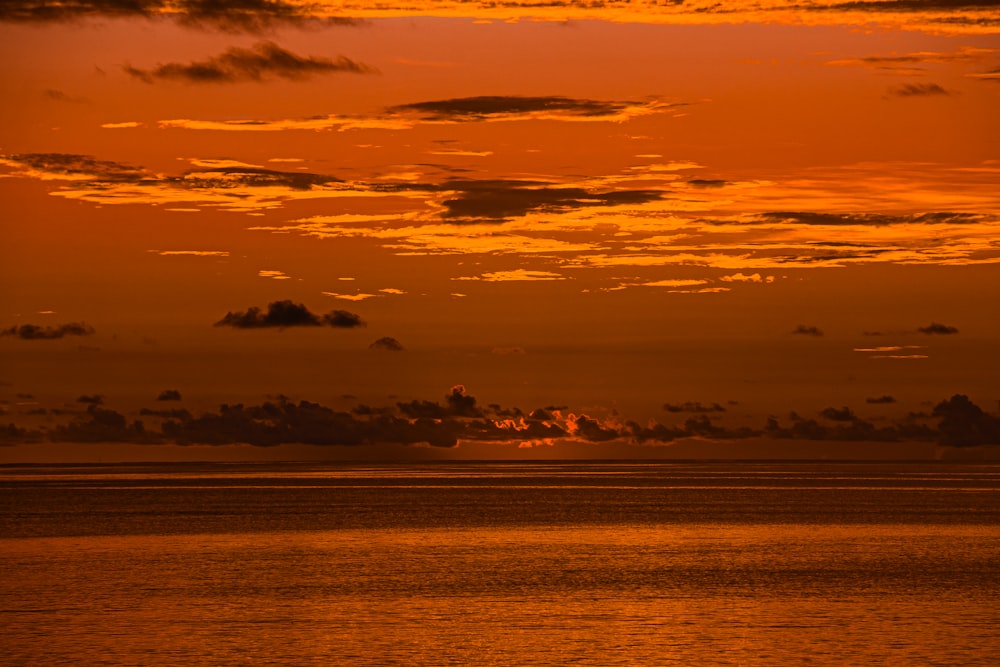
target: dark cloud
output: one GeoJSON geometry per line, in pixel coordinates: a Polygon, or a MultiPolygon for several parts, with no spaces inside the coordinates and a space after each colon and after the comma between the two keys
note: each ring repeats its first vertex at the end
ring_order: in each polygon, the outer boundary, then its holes
{"type": "Polygon", "coordinates": [[[914,84],[902,84],[898,86],[893,86],[888,89],[889,94],[900,97],[944,96],[953,94],[936,83],[916,83],[914,84]]]}
{"type": "Polygon", "coordinates": [[[858,419],[852,410],[848,407],[838,408],[829,407],[821,411],[820,415],[828,420],[840,422],[852,422],[858,419]]]}
{"type": "Polygon", "coordinates": [[[824,335],[820,329],[814,326],[809,326],[800,324],[790,333],[797,335],[803,335],[819,337],[824,335]]]}
{"type": "Polygon", "coordinates": [[[932,415],[941,418],[939,428],[942,438],[942,444],[954,446],[1000,445],[1000,418],[988,414],[969,400],[966,395],[953,395],[950,399],[941,402],[934,407],[932,415]]]}
{"type": "Polygon", "coordinates": [[[333,25],[362,25],[362,21],[338,17],[318,19],[312,16],[310,5],[278,0],[64,0],[58,3],[51,0],[4,0],[0,5],[0,21],[15,22],[58,22],[102,18],[151,18],[162,16],[173,18],[184,25],[217,29],[233,32],[261,32],[286,25],[302,25],[309,21],[333,25]]]}
{"type": "Polygon", "coordinates": [[[327,326],[339,328],[352,328],[366,325],[357,314],[341,310],[336,310],[321,316],[313,313],[303,304],[297,304],[289,300],[270,302],[265,313],[259,307],[252,307],[245,311],[229,312],[214,326],[227,326],[246,329],[251,328],[273,328],[327,326]]]}
{"type": "Polygon", "coordinates": [[[166,184],[190,189],[205,188],[227,188],[237,184],[250,187],[285,187],[296,190],[308,190],[316,186],[322,186],[342,182],[339,178],[329,175],[304,172],[287,172],[257,167],[244,166],[242,167],[215,167],[193,170],[180,177],[171,177],[165,180],[166,184]]]}
{"type": "Polygon", "coordinates": [[[794,224],[835,226],[858,225],[883,226],[897,224],[974,224],[996,220],[995,216],[963,212],[932,212],[908,215],[896,215],[873,213],[848,214],[794,211],[780,211],[760,214],[758,218],[762,221],[794,224]]]}
{"type": "Polygon", "coordinates": [[[917,331],[924,334],[931,335],[950,335],[959,333],[958,329],[954,327],[934,322],[933,322],[927,326],[922,327],[918,327],[917,331]]]}
{"type": "Polygon", "coordinates": [[[388,111],[395,113],[407,112],[416,113],[430,120],[449,120],[472,121],[507,116],[544,113],[586,117],[614,116],[639,103],[632,102],[601,101],[554,96],[540,97],[506,96],[480,96],[472,97],[420,102],[389,107],[388,111]]]}
{"type": "Polygon", "coordinates": [[[687,183],[693,187],[706,188],[720,188],[725,186],[729,183],[725,180],[711,179],[690,179],[687,183]]]}
{"type": "Polygon", "coordinates": [[[142,408],[139,412],[140,416],[152,416],[167,419],[175,419],[184,421],[192,419],[192,415],[187,409],[165,409],[159,410],[146,408],[142,408]]]}
{"type": "Polygon", "coordinates": [[[57,176],[71,177],[75,180],[88,181],[98,184],[131,183],[194,190],[210,188],[229,189],[236,186],[257,187],[284,187],[295,190],[308,190],[314,187],[342,183],[341,179],[331,175],[297,171],[287,172],[248,165],[215,167],[211,166],[201,166],[180,176],[158,176],[141,168],[116,162],[99,160],[89,155],[54,153],[33,153],[0,156],[0,163],[57,176]]]}
{"type": "Polygon", "coordinates": [[[668,412],[675,413],[685,412],[696,413],[725,412],[725,408],[718,403],[713,403],[708,405],[704,405],[699,402],[689,402],[691,401],[680,404],[664,404],[663,409],[668,412]]]}
{"type": "Polygon", "coordinates": [[[403,345],[396,339],[391,337],[383,337],[376,340],[368,346],[370,349],[390,351],[403,351],[404,349],[403,345]]]}
{"type": "Polygon", "coordinates": [[[78,104],[87,102],[88,101],[84,98],[72,96],[62,91],[55,89],[45,89],[42,93],[43,96],[48,99],[54,101],[78,104]]]}
{"type": "Polygon", "coordinates": [[[856,0],[856,1],[825,5],[795,5],[795,9],[820,12],[829,11],[899,12],[917,12],[950,11],[985,9],[1000,6],[1000,0],[856,0]]]}
{"type": "Polygon", "coordinates": [[[511,180],[450,180],[438,186],[425,186],[427,189],[454,192],[456,196],[443,201],[445,219],[502,220],[526,215],[530,212],[560,212],[574,209],[599,206],[616,206],[646,203],[662,199],[663,192],[651,190],[631,190],[600,192],[589,191],[579,187],[560,187],[542,182],[511,180]]]}
{"type": "Polygon", "coordinates": [[[879,397],[872,397],[866,398],[866,403],[871,404],[889,404],[896,403],[896,399],[889,395],[884,395],[879,397]]]}
{"type": "Polygon", "coordinates": [[[16,325],[0,331],[0,336],[13,336],[25,340],[41,340],[58,339],[67,336],[86,336],[94,334],[95,330],[87,324],[74,322],[55,326],[41,326],[32,324],[16,325]]]}
{"type": "Polygon", "coordinates": [[[316,75],[344,72],[360,74],[368,74],[377,72],[373,68],[341,56],[335,59],[299,56],[269,41],[259,43],[248,49],[237,47],[230,48],[218,56],[202,61],[187,63],[171,63],[161,64],[152,69],[146,70],[127,65],[123,68],[128,74],[148,83],[158,80],[170,80],[191,83],[232,83],[249,81],[258,82],[274,77],[292,80],[304,80],[316,75]]]}
{"type": "Polygon", "coordinates": [[[117,162],[98,160],[88,155],[57,153],[30,153],[0,156],[3,161],[9,164],[13,163],[31,169],[57,175],[91,178],[95,180],[110,182],[131,182],[153,177],[150,173],[142,169],[117,162]]]}
{"type": "Polygon", "coordinates": [[[182,400],[181,394],[178,390],[171,389],[160,392],[156,399],[158,401],[178,401],[182,400]]]}
{"type": "Polygon", "coordinates": [[[102,405],[104,402],[103,396],[98,394],[92,395],[82,395],[77,398],[75,402],[93,405],[102,405]]]}
{"type": "Polygon", "coordinates": [[[131,423],[120,413],[91,404],[84,415],[73,420],[70,424],[57,427],[50,434],[50,439],[59,442],[117,442],[142,443],[159,441],[155,435],[147,434],[144,424],[137,420],[131,423]]]}
{"type": "Polygon", "coordinates": [[[733,428],[714,422],[708,414],[697,414],[676,425],[653,422],[644,425],[619,419],[615,413],[609,418],[564,412],[566,407],[549,407],[529,411],[492,404],[483,406],[459,384],[440,401],[414,400],[384,407],[363,405],[342,412],[310,401],[295,402],[280,394],[259,405],[224,404],[217,410],[196,416],[184,409],[160,410],[142,409],[138,415],[153,419],[152,426],[92,403],[68,423],[41,434],[12,424],[0,429],[0,442],[14,444],[48,439],[59,442],[115,442],[269,446],[290,443],[357,446],[376,443],[415,444],[452,447],[463,441],[517,443],[536,441],[550,443],[555,441],[665,443],[684,438],[732,440],[756,437],[811,440],[888,442],[893,441],[935,442],[952,447],[1000,445],[1000,416],[988,414],[961,394],[937,404],[932,413],[913,413],[880,427],[858,417],[849,407],[829,408],[819,413],[823,420],[805,419],[792,412],[786,425],[771,416],[762,428],[741,427],[733,428]]]}

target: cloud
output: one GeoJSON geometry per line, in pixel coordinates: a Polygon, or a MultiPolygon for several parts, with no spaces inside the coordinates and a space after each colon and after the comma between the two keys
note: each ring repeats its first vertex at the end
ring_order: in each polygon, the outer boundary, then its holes
{"type": "Polygon", "coordinates": [[[107,18],[172,18],[182,25],[228,31],[261,32],[285,26],[300,26],[312,22],[340,25],[359,25],[362,21],[329,15],[336,11],[348,11],[355,17],[388,19],[425,16],[484,21],[516,21],[522,19],[553,21],[565,25],[572,20],[601,20],[622,23],[681,24],[702,24],[768,22],[814,25],[887,26],[950,33],[981,32],[996,24],[995,0],[863,0],[856,1],[818,0],[809,3],[799,2],[728,3],[705,1],[632,2],[575,0],[480,2],[441,0],[405,3],[383,2],[296,2],[292,0],[73,0],[58,3],[47,0],[5,0],[0,6],[0,20],[15,22],[44,22],[107,18]]]}
{"type": "Polygon", "coordinates": [[[480,280],[490,282],[531,281],[545,281],[566,280],[566,277],[560,274],[551,272],[520,269],[515,270],[491,272],[484,273],[480,276],[462,277],[455,278],[452,280],[480,280]]]}
{"type": "Polygon", "coordinates": [[[127,65],[123,67],[126,73],[147,83],[152,83],[157,80],[176,81],[187,83],[218,83],[261,82],[273,77],[296,81],[305,80],[314,76],[345,72],[359,74],[377,73],[375,69],[342,56],[335,59],[299,56],[269,41],[259,43],[248,49],[233,47],[215,57],[186,64],[178,63],[161,64],[151,69],[140,69],[127,65]]]}
{"type": "Polygon", "coordinates": [[[879,397],[872,397],[866,398],[866,403],[871,404],[891,404],[896,403],[896,399],[889,395],[884,395],[879,397]]]}
{"type": "Polygon", "coordinates": [[[690,413],[701,413],[724,412],[727,410],[718,403],[713,403],[708,405],[704,405],[699,402],[691,402],[690,401],[680,404],[664,404],[663,409],[668,412],[675,413],[687,412],[690,413]]]}
{"type": "Polygon", "coordinates": [[[0,164],[26,169],[26,174],[42,180],[61,178],[68,180],[96,180],[108,182],[135,181],[150,177],[152,175],[143,169],[112,161],[97,160],[93,156],[61,153],[29,153],[0,156],[0,164]]]}
{"type": "Polygon", "coordinates": [[[897,215],[878,213],[830,213],[790,211],[786,212],[767,212],[758,215],[761,221],[806,225],[817,225],[838,226],[853,225],[878,226],[912,224],[926,225],[949,224],[967,224],[972,225],[995,220],[995,215],[962,212],[930,212],[919,214],[897,215]]]}
{"type": "Polygon", "coordinates": [[[888,88],[889,94],[899,97],[947,96],[954,94],[935,83],[918,83],[914,84],[903,84],[888,88]]]}
{"type": "Polygon", "coordinates": [[[809,326],[800,324],[791,332],[792,334],[819,337],[824,335],[820,329],[814,326],[809,326]]]}
{"type": "Polygon", "coordinates": [[[88,19],[113,18],[135,18],[152,19],[160,17],[173,18],[183,25],[235,32],[261,32],[288,25],[300,25],[309,20],[335,25],[361,25],[360,20],[325,16],[313,12],[314,5],[278,0],[71,0],[67,2],[53,2],[49,0],[5,0],[0,6],[0,21],[32,23],[61,22],[88,19]]]}
{"type": "Polygon", "coordinates": [[[158,401],[178,401],[182,400],[182,397],[180,391],[172,389],[160,392],[156,399],[158,401]]]}
{"type": "Polygon", "coordinates": [[[980,80],[992,82],[1000,82],[1000,67],[983,72],[972,73],[965,75],[971,78],[975,78],[980,80]]]}
{"type": "Polygon", "coordinates": [[[950,335],[959,333],[958,329],[954,327],[935,322],[923,327],[918,327],[917,331],[924,334],[931,335],[950,335]]]}
{"type": "Polygon", "coordinates": [[[98,394],[92,395],[82,395],[77,398],[75,402],[94,405],[102,405],[104,401],[103,396],[98,394]]]}
{"type": "Polygon", "coordinates": [[[370,344],[368,349],[379,350],[397,352],[405,349],[401,343],[397,339],[390,337],[381,337],[370,344]]]}
{"type": "Polygon", "coordinates": [[[569,120],[609,120],[620,121],[657,112],[671,106],[657,100],[642,102],[603,101],[586,99],[577,99],[558,96],[479,96],[419,102],[388,107],[387,112],[400,114],[413,113],[426,120],[460,122],[501,120],[550,119],[569,120]]]}
{"type": "Polygon", "coordinates": [[[224,161],[194,160],[196,167],[178,176],[154,174],[143,169],[116,162],[99,160],[87,155],[52,153],[0,155],[0,164],[18,169],[14,175],[46,181],[68,181],[51,194],[101,204],[132,203],[175,206],[182,203],[221,207],[229,210],[248,211],[273,207],[288,199],[334,196],[355,193],[354,187],[331,175],[296,171],[289,172],[224,161]]]}
{"type": "Polygon", "coordinates": [[[500,221],[514,217],[522,216],[534,211],[552,213],[591,207],[641,204],[661,199],[664,193],[656,190],[622,190],[598,191],[577,187],[558,186],[538,181],[494,180],[452,180],[427,189],[445,193],[445,197],[439,204],[444,207],[443,219],[453,221],[482,219],[500,221]]]}
{"type": "Polygon", "coordinates": [[[200,250],[176,250],[174,251],[151,251],[156,253],[161,256],[193,256],[216,257],[230,257],[230,251],[200,250]]]}
{"type": "Polygon", "coordinates": [[[938,403],[931,414],[942,419],[939,426],[943,444],[956,447],[986,445],[1000,445],[1000,418],[986,413],[972,402],[964,395],[953,395],[950,399],[938,403]]]}
{"type": "Polygon", "coordinates": [[[271,302],[264,313],[257,307],[252,307],[245,311],[229,312],[214,326],[227,326],[244,329],[328,326],[339,328],[352,328],[366,325],[357,314],[341,310],[335,310],[322,316],[312,313],[304,304],[297,304],[289,300],[271,302]]]}
{"type": "Polygon", "coordinates": [[[858,58],[846,58],[827,61],[826,65],[839,66],[858,66],[872,69],[921,74],[925,69],[920,65],[931,64],[944,64],[958,62],[977,62],[992,57],[999,50],[987,48],[963,47],[954,52],[940,52],[924,51],[901,54],[867,56],[858,58]]]}
{"type": "Polygon", "coordinates": [[[820,412],[821,416],[832,421],[843,422],[852,422],[858,419],[857,417],[849,407],[845,406],[841,408],[828,407],[820,412]]]}
{"type": "MultiPolygon", "coordinates": [[[[477,122],[542,120],[569,122],[625,122],[637,117],[663,112],[683,104],[652,100],[641,102],[603,101],[553,97],[483,96],[422,102],[386,107],[376,114],[364,116],[321,115],[306,118],[217,120],[173,119],[159,121],[159,127],[196,130],[236,131],[333,130],[342,131],[360,129],[406,130],[422,125],[432,125],[477,122]]],[[[484,157],[492,153],[488,151],[475,152],[447,150],[436,154],[484,157]]]]}
{"type": "Polygon", "coordinates": [[[616,442],[639,444],[667,444],[679,439],[697,438],[722,441],[755,438],[885,442],[896,441],[933,442],[952,447],[1000,445],[1000,416],[988,414],[962,394],[938,403],[931,414],[912,413],[877,426],[858,417],[848,406],[820,411],[821,420],[805,419],[792,412],[785,426],[772,416],[761,428],[727,426],[712,420],[709,413],[723,413],[720,405],[690,402],[676,406],[676,412],[696,412],[677,425],[651,421],[644,425],[624,419],[612,410],[609,416],[572,412],[565,406],[526,409],[481,403],[461,385],[454,385],[441,401],[419,400],[401,401],[389,406],[359,405],[345,412],[305,400],[296,402],[280,395],[259,405],[226,404],[197,416],[184,409],[159,410],[142,408],[138,415],[152,419],[130,421],[123,414],[91,403],[85,413],[75,415],[70,422],[43,433],[9,424],[0,434],[6,445],[46,439],[57,442],[123,442],[156,444],[207,445],[245,444],[267,446],[289,443],[349,446],[384,443],[453,447],[465,442],[484,442],[528,446],[566,441],[580,443],[616,442]]]}
{"type": "Polygon", "coordinates": [[[25,340],[45,340],[58,339],[67,336],[84,336],[93,335],[96,330],[84,323],[74,322],[55,326],[43,326],[31,324],[16,325],[0,331],[0,336],[13,336],[25,340]]]}

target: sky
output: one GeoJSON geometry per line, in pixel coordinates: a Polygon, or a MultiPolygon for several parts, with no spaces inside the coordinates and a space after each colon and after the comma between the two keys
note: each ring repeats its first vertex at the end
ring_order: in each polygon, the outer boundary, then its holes
{"type": "Polygon", "coordinates": [[[0,463],[110,460],[648,458],[995,458],[1000,450],[1000,6],[996,0],[512,2],[294,2],[290,0],[11,0],[0,7],[0,330],[0,463]]]}

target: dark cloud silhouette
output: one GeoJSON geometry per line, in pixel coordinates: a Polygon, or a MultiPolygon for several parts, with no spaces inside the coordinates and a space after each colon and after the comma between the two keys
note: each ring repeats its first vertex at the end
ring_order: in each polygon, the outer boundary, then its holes
{"type": "Polygon", "coordinates": [[[376,340],[368,346],[371,349],[389,351],[402,351],[405,349],[401,343],[397,339],[390,337],[383,337],[376,340]]]}
{"type": "Polygon", "coordinates": [[[116,162],[99,160],[89,155],[54,153],[32,153],[0,156],[0,163],[42,172],[54,176],[63,176],[83,181],[89,180],[94,183],[136,183],[194,190],[209,188],[232,188],[235,184],[250,187],[285,187],[296,190],[307,190],[312,188],[342,182],[339,178],[330,175],[296,171],[288,172],[247,165],[218,167],[202,166],[179,176],[158,176],[141,168],[116,162]]]}
{"type": "Polygon", "coordinates": [[[1000,6],[1000,0],[858,0],[854,1],[825,5],[796,5],[791,7],[796,9],[819,12],[839,11],[884,12],[919,12],[973,10],[1000,6]]]}
{"type": "Polygon", "coordinates": [[[895,215],[876,213],[865,213],[849,214],[791,211],[778,211],[760,214],[757,218],[762,221],[795,224],[832,226],[859,225],[881,226],[897,224],[975,224],[995,220],[995,216],[964,212],[932,212],[908,215],[895,215]]]}
{"type": "Polygon", "coordinates": [[[0,21],[33,23],[48,22],[61,22],[85,19],[110,18],[153,18],[163,16],[175,19],[183,25],[216,29],[233,32],[260,32],[287,25],[301,25],[309,21],[332,25],[362,25],[362,21],[342,17],[319,18],[313,17],[310,5],[278,0],[66,0],[58,3],[51,0],[5,0],[0,5],[0,21]]]}
{"type": "Polygon", "coordinates": [[[157,80],[179,81],[189,83],[213,83],[260,82],[273,77],[291,80],[304,80],[313,76],[343,72],[359,74],[377,73],[375,69],[342,56],[335,59],[311,56],[307,57],[299,56],[269,41],[259,43],[248,49],[237,47],[230,48],[218,56],[202,61],[160,64],[151,69],[141,69],[127,65],[123,68],[128,74],[149,84],[157,80]]]}
{"type": "Polygon", "coordinates": [[[142,408],[139,412],[140,416],[152,416],[167,419],[175,419],[184,421],[192,418],[192,414],[188,410],[179,408],[177,409],[168,409],[158,410],[146,408],[142,408]]]}
{"type": "Polygon", "coordinates": [[[353,328],[366,326],[366,323],[361,319],[359,315],[343,310],[335,310],[324,315],[322,319],[323,324],[338,328],[353,328]]]}
{"type": "Polygon", "coordinates": [[[87,324],[74,322],[55,326],[43,326],[31,324],[16,325],[0,331],[0,336],[13,336],[25,340],[45,340],[58,339],[67,336],[86,336],[95,334],[95,330],[87,324]]]}
{"type": "Polygon", "coordinates": [[[950,399],[941,402],[934,407],[932,414],[942,419],[939,426],[943,444],[956,447],[986,445],[1000,445],[1000,418],[986,413],[964,395],[953,395],[950,399]]]}
{"type": "Polygon", "coordinates": [[[724,412],[727,410],[718,403],[713,403],[708,405],[704,405],[699,402],[687,402],[680,404],[664,404],[663,409],[668,412],[675,413],[685,412],[694,413],[724,412]]]}
{"type": "Polygon", "coordinates": [[[252,307],[245,311],[229,312],[214,326],[227,326],[246,329],[327,326],[339,328],[352,328],[366,325],[357,314],[341,310],[336,310],[321,316],[313,313],[303,304],[297,304],[289,300],[270,302],[265,313],[259,307],[252,307]]]}
{"type": "Polygon", "coordinates": [[[795,335],[803,335],[819,337],[824,335],[820,329],[814,326],[810,326],[799,324],[791,333],[795,335]]]}
{"type": "Polygon", "coordinates": [[[584,99],[576,99],[558,96],[529,97],[521,96],[478,96],[472,97],[420,102],[394,106],[387,110],[393,113],[409,112],[419,114],[427,119],[471,121],[508,116],[515,116],[529,114],[550,113],[591,118],[616,115],[640,103],[632,102],[600,101],[584,99]]]}
{"type": "Polygon", "coordinates": [[[725,186],[729,183],[725,180],[711,179],[690,179],[687,183],[693,187],[706,188],[720,188],[725,186]]]}
{"type": "Polygon", "coordinates": [[[98,160],[88,155],[57,153],[30,153],[0,156],[0,161],[55,175],[61,175],[75,177],[88,177],[96,180],[110,182],[131,182],[153,177],[150,173],[142,169],[117,162],[98,160]]]}
{"type": "Polygon", "coordinates": [[[83,98],[70,95],[62,91],[55,89],[46,89],[42,91],[42,95],[46,98],[53,101],[77,104],[87,103],[87,99],[83,98]]]}
{"type": "Polygon", "coordinates": [[[147,434],[144,424],[137,420],[131,423],[120,413],[91,404],[84,415],[76,418],[70,424],[57,427],[50,433],[50,439],[59,442],[127,442],[140,444],[159,441],[158,436],[147,434]]]}
{"type": "Polygon", "coordinates": [[[165,391],[160,392],[156,399],[158,401],[178,401],[182,400],[182,397],[180,391],[172,389],[164,390],[165,391]]]}
{"type": "Polygon", "coordinates": [[[463,441],[518,443],[536,441],[551,443],[555,441],[665,443],[684,438],[732,440],[756,437],[787,439],[878,442],[903,441],[933,442],[950,447],[1000,445],[1000,416],[988,414],[962,394],[938,403],[931,413],[912,413],[880,427],[858,417],[849,407],[829,408],[819,413],[823,420],[805,419],[792,412],[786,425],[771,416],[762,428],[741,427],[733,428],[714,422],[708,414],[696,414],[680,424],[648,423],[643,426],[633,421],[564,412],[564,406],[527,410],[490,404],[484,407],[460,385],[454,386],[442,401],[413,400],[386,407],[359,405],[350,411],[340,411],[309,401],[294,402],[279,395],[259,405],[224,404],[217,410],[196,416],[184,409],[163,410],[141,409],[140,416],[154,419],[153,426],[91,403],[85,413],[75,415],[70,422],[42,434],[13,424],[0,428],[0,443],[13,444],[49,439],[58,442],[110,442],[196,444],[244,444],[267,446],[289,443],[357,446],[376,443],[427,444],[438,447],[452,447],[463,441]]]}
{"type": "Polygon", "coordinates": [[[845,406],[841,408],[828,407],[820,412],[821,416],[832,421],[843,422],[852,422],[858,419],[852,410],[848,407],[845,406]]]}
{"type": "Polygon", "coordinates": [[[104,402],[103,396],[98,394],[92,395],[82,395],[77,398],[75,402],[93,405],[102,405],[104,402]]]}
{"type": "Polygon", "coordinates": [[[339,178],[329,175],[304,172],[287,172],[256,167],[243,166],[241,167],[224,167],[202,168],[191,171],[180,177],[168,177],[163,183],[173,186],[192,189],[217,187],[224,188],[231,187],[235,183],[251,187],[270,187],[274,186],[285,187],[296,190],[308,190],[316,186],[322,186],[342,182],[339,178]]]}
{"type": "Polygon", "coordinates": [[[890,95],[901,97],[945,96],[953,94],[936,83],[916,83],[914,84],[902,84],[898,86],[890,87],[888,91],[890,95]]]}
{"type": "Polygon", "coordinates": [[[866,398],[866,403],[871,404],[891,404],[896,402],[895,398],[889,395],[884,395],[879,397],[872,397],[866,398]]]}
{"type": "Polygon", "coordinates": [[[651,190],[628,190],[597,192],[575,187],[560,187],[538,181],[502,180],[451,180],[437,186],[425,186],[421,189],[454,192],[456,196],[443,201],[445,219],[456,220],[464,219],[501,221],[509,218],[523,216],[531,212],[558,212],[581,208],[600,206],[617,206],[652,202],[663,198],[663,192],[651,190]]]}
{"type": "Polygon", "coordinates": [[[923,327],[918,327],[917,331],[924,334],[931,335],[951,335],[959,333],[958,329],[954,327],[935,322],[923,327]]]}

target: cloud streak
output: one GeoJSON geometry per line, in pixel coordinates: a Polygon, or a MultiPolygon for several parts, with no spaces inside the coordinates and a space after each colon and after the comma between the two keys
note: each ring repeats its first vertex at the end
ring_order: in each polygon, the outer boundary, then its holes
{"type": "Polygon", "coordinates": [[[164,63],[150,69],[142,69],[127,65],[122,68],[131,76],[147,83],[158,81],[178,81],[184,83],[206,84],[252,82],[262,82],[273,77],[295,81],[302,81],[316,76],[337,73],[371,74],[378,73],[374,68],[342,56],[335,59],[311,56],[307,57],[299,56],[269,41],[263,41],[250,48],[233,47],[210,59],[188,63],[164,63]]]}
{"type": "Polygon", "coordinates": [[[0,336],[9,336],[18,338],[22,340],[50,340],[59,339],[69,336],[89,336],[95,333],[94,328],[82,322],[73,322],[65,324],[52,326],[46,326],[30,324],[16,325],[0,331],[0,336]]]}

